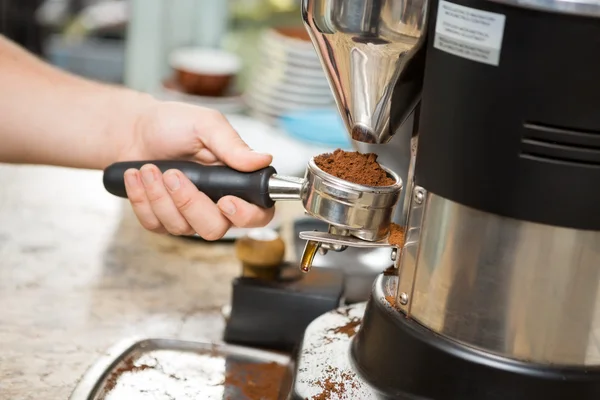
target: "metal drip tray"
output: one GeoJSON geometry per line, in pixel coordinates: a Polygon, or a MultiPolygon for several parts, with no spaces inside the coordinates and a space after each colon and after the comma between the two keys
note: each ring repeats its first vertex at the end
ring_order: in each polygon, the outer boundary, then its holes
{"type": "Polygon", "coordinates": [[[189,399],[224,400],[233,399],[246,400],[277,400],[287,398],[291,379],[292,368],[289,357],[282,354],[236,346],[165,339],[126,340],[114,347],[87,372],[71,395],[70,400],[185,400],[189,399]]]}

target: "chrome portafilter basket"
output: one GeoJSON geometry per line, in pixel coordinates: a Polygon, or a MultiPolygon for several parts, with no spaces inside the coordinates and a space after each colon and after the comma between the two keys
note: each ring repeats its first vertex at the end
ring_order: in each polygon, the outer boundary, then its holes
{"type": "Polygon", "coordinates": [[[338,232],[345,231],[347,235],[368,241],[377,241],[385,238],[389,232],[390,223],[394,209],[402,189],[401,179],[392,171],[384,167],[385,172],[397,182],[391,186],[382,186],[376,187],[357,184],[336,177],[325,172],[318,167],[312,158],[308,164],[301,191],[301,200],[307,213],[336,227],[338,232]]]}
{"type": "Polygon", "coordinates": [[[124,180],[124,172],[132,168],[138,169],[147,164],[152,164],[158,167],[163,173],[171,169],[179,170],[201,191],[215,202],[224,196],[231,195],[264,208],[270,208],[278,201],[301,201],[306,213],[329,224],[329,232],[301,232],[299,236],[307,242],[301,261],[301,270],[308,273],[315,255],[319,251],[324,254],[328,251],[342,251],[348,247],[391,247],[387,240],[390,231],[391,221],[403,187],[402,181],[396,173],[382,165],[383,170],[396,182],[390,186],[369,186],[352,183],[336,177],[321,170],[312,157],[308,163],[304,178],[291,177],[278,175],[272,166],[253,172],[240,172],[224,166],[206,166],[190,161],[166,161],[162,160],[122,162],[116,163],[105,169],[103,183],[108,192],[120,197],[127,198],[124,180]]]}
{"type": "Polygon", "coordinates": [[[362,185],[346,181],[329,174],[319,168],[312,158],[308,164],[302,186],[300,199],[306,212],[310,215],[329,224],[329,232],[301,232],[300,237],[307,241],[301,262],[301,269],[305,272],[309,272],[316,252],[320,250],[323,255],[329,250],[336,251],[342,251],[348,247],[362,247],[389,246],[386,240],[389,234],[392,217],[402,189],[402,181],[395,173],[386,167],[382,166],[388,175],[394,179],[395,185],[377,187],[362,185]]]}

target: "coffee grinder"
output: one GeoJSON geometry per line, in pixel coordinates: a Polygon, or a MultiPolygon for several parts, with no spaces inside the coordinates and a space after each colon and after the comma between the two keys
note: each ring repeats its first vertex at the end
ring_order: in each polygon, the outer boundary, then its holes
{"type": "Polygon", "coordinates": [[[340,309],[317,318],[307,329],[298,360],[292,398],[462,400],[600,399],[600,189],[600,76],[600,0],[302,0],[303,19],[329,79],[341,115],[352,138],[361,142],[386,144],[411,113],[415,114],[414,135],[402,145],[412,147],[411,165],[404,179],[406,243],[399,253],[392,253],[397,270],[395,275],[381,274],[374,283],[372,297],[366,304],[340,309]]]}

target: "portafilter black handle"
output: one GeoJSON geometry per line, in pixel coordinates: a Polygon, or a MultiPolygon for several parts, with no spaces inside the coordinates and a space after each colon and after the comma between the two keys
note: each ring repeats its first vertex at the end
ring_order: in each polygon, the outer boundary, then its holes
{"type": "Polygon", "coordinates": [[[131,168],[139,169],[145,164],[153,164],[163,173],[172,168],[181,171],[195,186],[212,200],[216,202],[221,198],[229,195],[237,197],[263,208],[269,208],[275,205],[269,194],[269,180],[277,171],[271,166],[252,172],[242,172],[223,166],[206,166],[190,161],[170,161],[158,160],[156,161],[142,161],[120,162],[111,165],[104,170],[103,184],[108,192],[118,197],[127,198],[124,180],[124,173],[131,168]]]}

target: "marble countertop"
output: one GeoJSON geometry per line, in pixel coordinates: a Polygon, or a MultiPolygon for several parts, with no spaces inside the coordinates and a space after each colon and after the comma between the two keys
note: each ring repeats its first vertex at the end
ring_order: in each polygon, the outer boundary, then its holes
{"type": "MultiPolygon", "coordinates": [[[[0,331],[0,398],[13,400],[38,399],[67,399],[79,379],[101,354],[120,340],[134,336],[180,338],[188,340],[220,340],[225,324],[219,310],[229,302],[231,279],[239,274],[240,268],[230,243],[210,243],[149,233],[139,226],[126,201],[112,196],[104,191],[101,172],[44,167],[0,165],[0,331]]],[[[297,204],[285,203],[277,210],[284,224],[283,234],[287,241],[285,223],[303,212],[297,204]]]]}

